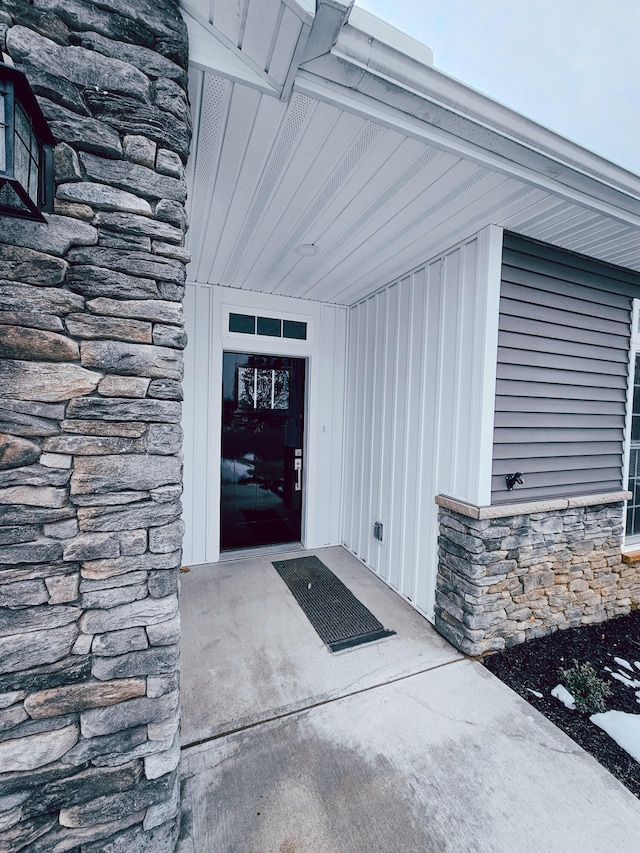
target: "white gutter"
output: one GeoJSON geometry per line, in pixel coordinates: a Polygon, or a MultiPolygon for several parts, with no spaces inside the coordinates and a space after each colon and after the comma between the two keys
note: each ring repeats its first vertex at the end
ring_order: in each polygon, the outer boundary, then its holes
{"type": "Polygon", "coordinates": [[[351,28],[365,33],[375,41],[395,50],[401,54],[410,57],[424,65],[433,66],[433,51],[428,47],[380,18],[356,5],[352,7],[348,18],[348,22],[351,28]]]}
{"type": "Polygon", "coordinates": [[[595,199],[605,202],[635,215],[640,215],[640,177],[550,130],[427,64],[424,47],[408,37],[391,39],[381,26],[371,26],[372,16],[355,9],[348,22],[342,28],[335,44],[325,53],[309,59],[301,66],[302,70],[362,94],[472,144],[595,199]],[[374,29],[384,41],[372,34],[374,29]]]}

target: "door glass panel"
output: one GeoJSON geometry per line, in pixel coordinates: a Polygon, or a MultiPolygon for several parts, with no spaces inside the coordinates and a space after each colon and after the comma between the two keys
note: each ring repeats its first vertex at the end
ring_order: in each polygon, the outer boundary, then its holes
{"type": "Polygon", "coordinates": [[[289,408],[289,371],[285,369],[266,369],[247,367],[238,367],[237,397],[238,409],[243,410],[285,410],[289,408]]]}
{"type": "Polygon", "coordinates": [[[256,407],[259,409],[273,409],[272,399],[273,395],[273,378],[271,370],[259,369],[255,371],[257,375],[256,384],[256,407]]]}
{"type": "Polygon", "coordinates": [[[247,410],[252,410],[256,408],[256,389],[255,385],[256,379],[256,369],[248,367],[238,367],[237,393],[238,401],[237,399],[238,409],[247,410]]]}
{"type": "Polygon", "coordinates": [[[289,408],[289,370],[273,370],[273,402],[272,409],[285,410],[289,408]]]}

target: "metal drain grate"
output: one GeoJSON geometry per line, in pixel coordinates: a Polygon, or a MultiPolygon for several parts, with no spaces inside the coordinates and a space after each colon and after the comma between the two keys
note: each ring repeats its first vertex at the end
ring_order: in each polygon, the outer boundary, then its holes
{"type": "Polygon", "coordinates": [[[326,566],[315,556],[272,562],[273,566],[286,584],[319,636],[333,653],[382,638],[394,635],[394,631],[386,630],[376,618],[326,566]]]}

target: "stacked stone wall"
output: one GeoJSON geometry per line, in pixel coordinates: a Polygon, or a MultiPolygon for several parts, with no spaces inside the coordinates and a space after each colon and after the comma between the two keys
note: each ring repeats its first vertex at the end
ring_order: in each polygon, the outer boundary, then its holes
{"type": "Polygon", "coordinates": [[[640,564],[623,563],[621,551],[623,536],[622,507],[620,503],[583,506],[505,517],[474,519],[444,507],[440,508],[439,564],[437,581],[435,623],[439,631],[466,654],[476,655],[502,649],[561,629],[598,622],[625,614],[640,604],[640,564]]]}
{"type": "Polygon", "coordinates": [[[174,850],[179,826],[179,657],[178,572],[181,554],[181,385],[185,339],[182,304],[187,256],[182,244],[186,228],[184,167],[191,137],[186,87],[187,38],[176,0],[5,0],[0,6],[0,46],[28,77],[58,143],[55,150],[56,196],[54,214],[43,224],[0,217],[0,851],[107,853],[174,850]]]}

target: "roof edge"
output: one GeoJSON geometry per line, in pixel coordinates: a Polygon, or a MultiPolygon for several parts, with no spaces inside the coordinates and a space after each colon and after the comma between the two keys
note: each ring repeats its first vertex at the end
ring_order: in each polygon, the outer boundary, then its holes
{"type": "Polygon", "coordinates": [[[350,16],[343,27],[335,44],[326,54],[302,65],[302,69],[379,101],[462,139],[589,195],[633,213],[640,214],[640,176],[616,164],[508,107],[477,90],[392,45],[387,44],[365,30],[366,17],[350,16]]]}

